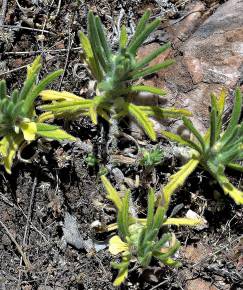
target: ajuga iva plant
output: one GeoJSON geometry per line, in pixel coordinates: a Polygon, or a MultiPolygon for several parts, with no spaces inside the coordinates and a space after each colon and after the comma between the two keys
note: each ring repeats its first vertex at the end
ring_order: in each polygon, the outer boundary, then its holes
{"type": "Polygon", "coordinates": [[[121,263],[112,262],[112,267],[118,270],[118,275],[114,282],[114,286],[119,286],[127,277],[130,263],[136,260],[142,268],[148,267],[153,257],[154,258],[160,260],[163,264],[174,267],[178,267],[181,263],[175,260],[173,256],[180,247],[180,242],[176,239],[175,234],[168,231],[168,225],[181,225],[194,226],[203,223],[202,219],[174,218],[168,218],[166,215],[170,200],[169,197],[165,199],[167,201],[155,208],[155,196],[154,191],[150,188],[148,195],[148,202],[147,217],[144,219],[132,216],[129,209],[130,195],[128,190],[122,199],[119,194],[104,175],[101,178],[108,194],[107,198],[111,200],[115,205],[118,211],[117,218],[117,223],[108,226],[108,230],[118,228],[118,235],[113,236],[109,242],[109,250],[112,255],[116,255],[121,254],[121,263]],[[163,228],[163,236],[158,235],[161,228],[163,228]]]}
{"type": "Polygon", "coordinates": [[[151,116],[162,118],[169,117],[177,117],[183,115],[191,115],[187,110],[172,108],[161,108],[154,106],[141,106],[133,104],[130,98],[132,94],[140,92],[147,92],[160,95],[165,95],[165,91],[157,88],[143,85],[134,85],[133,82],[141,78],[153,74],[175,62],[169,59],[155,65],[150,66],[151,61],[170,47],[170,44],[165,44],[139,61],[136,56],[139,49],[148,37],[160,24],[160,20],[157,19],[149,23],[150,12],[148,10],[140,20],[133,36],[129,41],[125,25],[121,27],[119,46],[117,51],[113,52],[109,44],[106,34],[99,17],[94,15],[92,11],[88,13],[88,36],[80,32],[81,45],[83,49],[85,61],[91,74],[97,83],[96,96],[92,99],[85,99],[63,92],[43,91],[41,95],[44,101],[52,101],[52,104],[42,105],[41,109],[52,112],[56,116],[66,116],[89,115],[93,122],[97,125],[97,115],[110,122],[111,126],[117,127],[118,120],[128,115],[133,117],[145,131],[152,140],[156,140],[156,134],[154,130],[153,125],[149,118],[151,116]]]}
{"type": "Polygon", "coordinates": [[[5,80],[0,80],[0,164],[3,164],[7,172],[11,174],[11,167],[16,153],[22,145],[26,142],[28,143],[34,140],[38,137],[46,137],[52,139],[61,140],[65,139],[74,140],[76,139],[58,127],[53,125],[43,123],[36,115],[34,104],[35,99],[44,88],[64,72],[59,70],[50,74],[38,83],[37,81],[37,77],[41,67],[41,58],[39,55],[31,65],[27,67],[27,76],[25,81],[21,90],[15,89],[9,96],[7,93],[7,89],[5,80]]]}
{"type": "Polygon", "coordinates": [[[177,135],[163,131],[163,134],[173,141],[175,141],[182,145],[190,147],[192,149],[191,154],[191,158],[176,174],[172,175],[169,183],[164,187],[164,191],[167,196],[173,193],[179,186],[183,185],[186,179],[195,169],[199,165],[209,172],[214,179],[219,183],[225,194],[227,194],[238,204],[243,204],[243,192],[234,187],[226,176],[225,173],[225,168],[228,167],[243,172],[243,167],[237,161],[243,160],[243,122],[240,122],[240,118],[242,109],[242,95],[239,88],[235,93],[235,97],[234,104],[229,123],[225,130],[223,128],[223,115],[225,104],[226,93],[222,91],[218,99],[212,93],[211,100],[210,125],[209,131],[203,136],[194,126],[191,121],[184,117],[183,120],[184,124],[192,134],[194,136],[194,140],[187,140],[177,135]]]}

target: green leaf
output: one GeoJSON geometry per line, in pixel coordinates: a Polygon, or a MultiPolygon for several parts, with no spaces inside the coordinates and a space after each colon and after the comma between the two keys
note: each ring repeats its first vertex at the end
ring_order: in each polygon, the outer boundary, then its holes
{"type": "Polygon", "coordinates": [[[102,81],[103,77],[103,75],[98,61],[96,61],[90,42],[87,36],[81,31],[80,31],[79,35],[82,48],[83,48],[86,57],[86,61],[92,74],[97,80],[98,82],[102,81]]]}
{"type": "Polygon", "coordinates": [[[154,94],[160,95],[162,96],[166,95],[166,93],[165,91],[155,87],[142,85],[133,85],[126,88],[123,88],[119,90],[119,94],[128,94],[132,92],[148,92],[154,94]]]}
{"type": "Polygon", "coordinates": [[[234,170],[236,170],[242,172],[243,172],[243,166],[237,163],[228,163],[227,166],[228,167],[234,170]]]}
{"type": "Polygon", "coordinates": [[[217,115],[215,108],[212,108],[212,110],[210,114],[210,147],[212,147],[215,143],[217,140],[216,141],[217,135],[217,117],[216,113],[217,115]]]}
{"type": "Polygon", "coordinates": [[[49,138],[55,140],[61,141],[63,140],[76,141],[76,138],[67,133],[63,130],[61,129],[57,126],[52,125],[43,123],[38,123],[36,124],[37,128],[37,134],[42,137],[49,138]]]}
{"type": "Polygon", "coordinates": [[[142,267],[148,267],[151,261],[153,255],[152,251],[149,251],[146,255],[140,258],[140,263],[142,267]]]}
{"type": "Polygon", "coordinates": [[[27,79],[29,79],[32,75],[37,74],[38,74],[41,68],[41,62],[42,60],[41,55],[38,55],[33,62],[33,63],[27,66],[27,79]]]}
{"type": "Polygon", "coordinates": [[[83,99],[83,100],[65,101],[56,102],[51,104],[46,105],[42,105],[38,107],[39,109],[44,110],[53,111],[57,111],[60,109],[61,109],[68,112],[71,109],[73,109],[73,107],[77,107],[77,109],[81,110],[90,109],[90,108],[93,104],[93,100],[89,100],[83,99]]]}
{"type": "Polygon", "coordinates": [[[25,99],[28,95],[33,87],[34,84],[36,80],[37,76],[38,75],[34,74],[30,76],[24,83],[24,85],[19,94],[19,98],[17,99],[21,100],[25,100],[25,99]]]}
{"type": "Polygon", "coordinates": [[[96,23],[96,19],[93,13],[93,12],[90,11],[88,14],[88,35],[92,49],[93,53],[94,53],[95,61],[99,63],[104,71],[107,72],[107,59],[106,59],[104,50],[102,46],[100,38],[98,32],[96,23]]]}
{"type": "Polygon", "coordinates": [[[101,176],[101,180],[106,190],[107,194],[106,198],[107,198],[113,202],[116,207],[119,211],[122,209],[122,201],[119,194],[118,193],[115,189],[111,184],[107,178],[103,175],[101,176]]]}
{"type": "Polygon", "coordinates": [[[163,263],[168,266],[175,267],[180,267],[182,265],[181,262],[175,260],[170,257],[166,258],[168,259],[163,259],[163,263]]]}
{"type": "Polygon", "coordinates": [[[111,54],[111,49],[108,44],[106,36],[104,30],[103,26],[99,17],[97,15],[95,19],[96,23],[96,26],[100,41],[102,47],[106,57],[106,61],[110,66],[111,54]]]}
{"type": "Polygon", "coordinates": [[[219,153],[221,156],[220,160],[222,160],[222,163],[225,165],[236,160],[242,151],[242,143],[235,143],[237,144],[233,145],[232,146],[229,150],[225,151],[227,152],[219,153]]]}
{"type": "Polygon", "coordinates": [[[0,101],[4,99],[5,97],[6,99],[7,93],[6,81],[5,80],[1,80],[0,83],[0,101]]]}
{"type": "Polygon", "coordinates": [[[192,159],[186,163],[186,164],[182,166],[178,172],[172,175],[171,175],[169,183],[165,186],[163,187],[162,192],[162,205],[163,203],[165,207],[168,208],[171,198],[172,194],[182,186],[185,182],[188,176],[195,170],[199,163],[199,160],[193,159],[192,159]]]}
{"type": "Polygon", "coordinates": [[[39,93],[45,89],[48,84],[49,86],[49,84],[63,73],[63,70],[59,70],[50,74],[46,77],[34,88],[30,94],[26,97],[25,102],[23,106],[23,113],[24,111],[27,115],[29,113],[33,106],[33,103],[35,99],[39,94],[39,93]]]}
{"type": "Polygon", "coordinates": [[[137,106],[131,103],[128,103],[128,110],[129,114],[133,116],[139,124],[140,125],[142,126],[144,130],[151,139],[151,140],[155,141],[156,139],[156,134],[153,127],[152,123],[147,116],[143,111],[139,109],[139,106],[137,106]]]}
{"type": "Polygon", "coordinates": [[[230,135],[232,131],[238,123],[240,118],[242,107],[242,95],[239,88],[236,89],[234,104],[233,109],[231,115],[231,119],[227,127],[227,128],[224,133],[222,138],[221,139],[222,142],[230,135]]]}
{"type": "Polygon", "coordinates": [[[192,120],[187,119],[186,117],[182,117],[183,121],[183,122],[185,126],[197,139],[201,145],[203,151],[205,151],[205,141],[204,139],[197,129],[196,129],[191,121],[192,120]]]}
{"type": "Polygon", "coordinates": [[[188,140],[185,139],[178,135],[168,131],[162,130],[161,129],[161,134],[170,140],[174,142],[176,142],[183,146],[186,146],[191,147],[191,145],[188,141],[188,140]]]}
{"type": "Polygon", "coordinates": [[[139,71],[136,70],[131,72],[128,77],[127,79],[135,80],[140,78],[143,77],[150,75],[159,71],[162,69],[166,68],[171,65],[175,63],[175,61],[171,59],[168,59],[163,62],[152,66],[151,66],[139,71]]]}
{"type": "Polygon", "coordinates": [[[93,123],[93,124],[97,125],[98,121],[97,123],[97,114],[96,105],[92,104],[94,105],[90,106],[89,111],[91,120],[93,123]]]}
{"type": "Polygon", "coordinates": [[[216,178],[223,190],[225,194],[229,194],[230,197],[234,200],[236,204],[242,205],[243,203],[243,192],[234,187],[230,182],[226,176],[222,175],[217,175],[216,178]]]}
{"type": "Polygon", "coordinates": [[[120,35],[120,39],[119,43],[120,45],[120,49],[125,49],[128,41],[128,37],[126,29],[126,26],[124,25],[122,25],[120,35]]]}
{"type": "Polygon", "coordinates": [[[156,19],[149,24],[145,26],[143,30],[138,34],[135,33],[134,41],[128,46],[128,50],[130,54],[136,55],[138,49],[148,37],[160,24],[161,20],[160,19],[156,19]]]}
{"type": "Polygon", "coordinates": [[[148,10],[147,10],[140,19],[137,25],[135,33],[131,41],[130,42],[129,46],[130,46],[135,42],[137,38],[144,30],[151,14],[152,13],[148,10]]]}
{"type": "Polygon", "coordinates": [[[156,211],[154,217],[152,229],[160,229],[160,228],[162,225],[164,218],[165,212],[165,208],[164,208],[160,206],[159,206],[156,211]]]}
{"type": "Polygon", "coordinates": [[[148,198],[148,204],[147,217],[147,221],[146,226],[149,230],[151,228],[153,221],[154,210],[155,200],[154,190],[151,188],[149,189],[148,198]]]}
{"type": "Polygon", "coordinates": [[[148,65],[151,61],[157,57],[169,48],[171,47],[171,44],[169,43],[167,43],[165,44],[159,48],[155,50],[147,56],[144,57],[141,61],[137,62],[137,63],[134,68],[136,70],[138,70],[148,65]]]}
{"type": "Polygon", "coordinates": [[[178,135],[167,131],[161,130],[161,134],[163,135],[172,141],[176,142],[183,146],[187,146],[197,151],[201,154],[202,154],[202,150],[201,149],[197,144],[192,141],[185,138],[183,138],[178,135]]]}
{"type": "Polygon", "coordinates": [[[171,108],[163,108],[155,106],[139,106],[139,108],[147,114],[147,115],[155,117],[159,119],[170,118],[174,118],[184,116],[191,116],[192,114],[191,112],[185,109],[171,108]]]}
{"type": "Polygon", "coordinates": [[[239,138],[240,137],[239,132],[241,131],[241,127],[242,126],[238,125],[234,127],[229,134],[225,137],[224,136],[219,140],[217,144],[219,147],[220,152],[226,152],[230,149],[231,149],[235,141],[235,140],[240,141],[239,138]]]}
{"type": "Polygon", "coordinates": [[[129,236],[129,207],[130,195],[130,191],[127,191],[122,201],[122,208],[120,212],[119,210],[118,217],[118,228],[121,233],[123,236],[125,238],[129,236]]]}

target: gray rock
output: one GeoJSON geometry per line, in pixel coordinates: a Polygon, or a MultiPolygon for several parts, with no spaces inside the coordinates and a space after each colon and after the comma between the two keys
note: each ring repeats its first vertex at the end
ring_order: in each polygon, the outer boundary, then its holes
{"type": "Polygon", "coordinates": [[[78,225],[77,221],[75,217],[66,212],[65,214],[63,227],[62,228],[63,232],[63,236],[61,242],[61,248],[64,250],[68,244],[79,250],[84,249],[89,252],[90,251],[94,248],[93,243],[91,239],[85,240],[84,241],[78,229],[78,225]]]}

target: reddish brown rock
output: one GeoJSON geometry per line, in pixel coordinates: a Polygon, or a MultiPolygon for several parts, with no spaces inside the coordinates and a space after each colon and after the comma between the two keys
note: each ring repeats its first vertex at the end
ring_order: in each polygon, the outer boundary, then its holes
{"type": "Polygon", "coordinates": [[[181,253],[182,256],[187,262],[192,263],[198,263],[202,261],[206,256],[211,254],[212,253],[212,249],[208,246],[201,243],[198,243],[198,244],[194,246],[192,245],[186,246],[188,247],[183,247],[181,253]]]}
{"type": "Polygon", "coordinates": [[[208,125],[208,121],[210,101],[210,95],[212,92],[219,93],[223,87],[230,92],[230,98],[232,101],[233,89],[243,80],[243,1],[235,0],[229,0],[218,8],[214,14],[208,18],[180,48],[181,55],[176,58],[177,64],[166,70],[166,73],[162,71],[158,73],[159,78],[164,81],[167,88],[176,99],[176,103],[183,107],[187,107],[194,115],[193,120],[198,129],[205,131],[208,125]]]}
{"type": "Polygon", "coordinates": [[[167,29],[170,33],[172,36],[172,40],[174,44],[174,45],[179,46],[181,42],[181,41],[185,41],[196,29],[199,26],[203,19],[203,14],[205,11],[205,4],[200,1],[196,1],[191,3],[187,6],[187,10],[185,14],[184,18],[179,21],[173,22],[171,22],[171,24],[167,29]]]}

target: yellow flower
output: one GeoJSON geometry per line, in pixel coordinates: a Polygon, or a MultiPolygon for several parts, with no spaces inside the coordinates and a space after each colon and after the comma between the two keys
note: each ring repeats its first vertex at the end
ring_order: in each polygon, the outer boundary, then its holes
{"type": "Polygon", "coordinates": [[[128,244],[122,241],[118,235],[114,236],[109,240],[109,250],[112,255],[116,255],[122,252],[128,251],[129,249],[129,248],[128,244]]]}
{"type": "Polygon", "coordinates": [[[22,122],[19,127],[20,127],[23,133],[24,137],[24,138],[26,141],[30,141],[35,140],[35,136],[37,131],[37,128],[36,123],[32,122],[22,122]]]}

